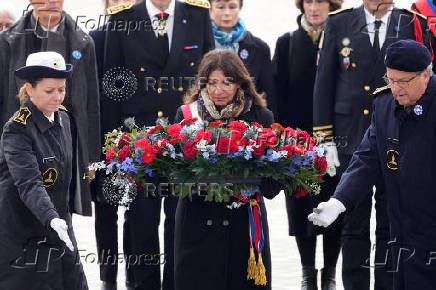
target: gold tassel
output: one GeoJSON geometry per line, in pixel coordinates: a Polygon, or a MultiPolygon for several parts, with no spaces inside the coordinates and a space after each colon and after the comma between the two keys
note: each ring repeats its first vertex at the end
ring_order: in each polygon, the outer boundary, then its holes
{"type": "Polygon", "coordinates": [[[251,246],[250,251],[250,256],[248,261],[247,276],[247,280],[254,279],[252,280],[256,279],[256,275],[257,269],[255,257],[254,250],[251,246]]]}
{"type": "Polygon", "coordinates": [[[258,256],[258,260],[256,270],[255,285],[261,285],[266,286],[267,282],[266,275],[266,270],[264,265],[263,262],[261,253],[259,253],[258,256]]]}

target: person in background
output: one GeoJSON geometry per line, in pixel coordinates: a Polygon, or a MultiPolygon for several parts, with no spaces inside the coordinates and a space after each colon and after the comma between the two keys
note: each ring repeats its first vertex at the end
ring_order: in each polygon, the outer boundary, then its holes
{"type": "Polygon", "coordinates": [[[386,186],[391,238],[389,249],[392,253],[392,261],[386,261],[394,277],[393,290],[434,289],[436,284],[436,260],[435,256],[436,242],[436,213],[434,209],[436,202],[436,172],[434,168],[436,157],[434,150],[436,143],[436,79],[432,71],[432,56],[428,48],[413,40],[400,40],[387,47],[385,62],[387,69],[384,79],[387,85],[376,90],[371,123],[342,178],[332,198],[318,206],[308,217],[313,223],[325,227],[332,223],[342,211],[354,211],[370,192],[375,182],[382,177],[386,186]]]}
{"type": "Polygon", "coordinates": [[[243,21],[239,16],[243,5],[243,0],[211,0],[210,14],[212,21],[212,25],[215,41],[215,47],[222,49],[229,49],[237,53],[244,63],[255,82],[256,88],[259,92],[264,93],[269,108],[276,113],[274,81],[272,75],[271,53],[269,47],[265,42],[248,31],[243,21]]]}
{"type": "MultiPolygon", "coordinates": [[[[196,74],[202,56],[214,47],[213,37],[208,9],[210,6],[207,0],[188,0],[184,2],[176,0],[144,0],[130,7],[122,6],[111,15],[105,40],[104,73],[110,76],[122,76],[121,80],[125,85],[120,90],[116,81],[109,83],[102,95],[101,109],[102,113],[102,132],[108,132],[123,125],[124,120],[134,116],[137,126],[154,126],[158,118],[172,118],[181,104],[183,94],[190,86],[196,74]],[[129,31],[112,29],[117,21],[144,23],[136,29],[129,31]]],[[[125,212],[124,241],[125,254],[140,257],[153,257],[147,261],[129,265],[126,276],[128,289],[167,290],[174,290],[174,232],[175,214],[178,198],[174,196],[162,196],[154,197],[139,193],[130,209],[125,212]],[[164,230],[164,252],[159,249],[159,228],[162,204],[165,213],[164,230]],[[164,271],[162,283],[160,272],[162,262],[164,271]]],[[[152,176],[156,180],[158,176],[152,176]]]]}
{"type": "MultiPolygon", "coordinates": [[[[363,0],[361,6],[330,13],[325,25],[323,43],[321,48],[314,89],[313,133],[323,144],[327,153],[326,157],[330,168],[337,168],[340,175],[347,167],[354,151],[360,143],[370,123],[375,89],[384,85],[382,76],[387,72],[384,63],[387,46],[400,39],[408,39],[419,40],[429,46],[429,35],[425,18],[410,10],[393,7],[393,3],[382,0],[363,0]]],[[[342,277],[344,288],[348,290],[368,290],[370,286],[370,270],[374,268],[374,289],[392,289],[392,274],[384,263],[389,252],[387,248],[389,241],[389,222],[386,205],[386,191],[382,180],[373,180],[376,190],[369,189],[371,194],[365,195],[363,201],[351,212],[344,216],[342,238],[342,277]],[[370,222],[373,194],[375,199],[376,219],[376,237],[374,262],[378,266],[372,267],[370,256],[372,247],[370,237],[370,222]]]]}
{"type": "MultiPolygon", "coordinates": [[[[329,12],[339,9],[342,4],[342,0],[296,0],[295,4],[301,12],[297,19],[298,29],[284,34],[277,41],[273,60],[274,70],[274,75],[277,91],[277,121],[283,125],[302,129],[312,134],[313,120],[313,90],[315,79],[318,48],[325,22],[329,12]]],[[[311,195],[299,196],[295,194],[290,197],[286,195],[286,204],[289,226],[289,235],[295,236],[301,260],[303,281],[300,289],[309,290],[317,289],[317,271],[315,267],[315,258],[317,235],[323,234],[324,267],[321,274],[321,286],[323,290],[335,289],[335,269],[340,250],[340,240],[342,227],[340,221],[326,229],[314,227],[312,223],[308,222],[306,217],[319,202],[328,200],[333,193],[339,178],[326,175],[321,186],[321,193],[315,196],[311,195]]]]}
{"type": "Polygon", "coordinates": [[[64,0],[29,0],[31,11],[26,12],[19,20],[8,29],[0,34],[0,96],[0,132],[2,127],[19,107],[19,102],[16,96],[24,81],[15,78],[13,71],[24,64],[27,54],[44,51],[55,51],[62,55],[67,62],[73,64],[75,68],[71,77],[67,82],[67,91],[63,104],[67,111],[71,120],[71,129],[73,145],[73,161],[72,181],[70,185],[71,212],[87,216],[92,216],[91,198],[89,180],[85,177],[89,176],[88,163],[99,161],[101,156],[100,133],[99,98],[94,43],[91,37],[80,29],[70,15],[63,10],[64,0]]]}
{"type": "MultiPolygon", "coordinates": [[[[191,202],[188,198],[180,199],[177,206],[175,233],[175,290],[271,290],[271,261],[267,215],[262,196],[270,199],[277,195],[283,187],[278,183],[269,178],[264,178],[260,184],[260,192],[250,197],[251,205],[255,199],[260,209],[263,230],[260,235],[264,237],[264,246],[259,255],[258,262],[262,260],[265,267],[265,281],[248,280],[247,267],[250,255],[250,241],[248,231],[249,227],[247,210],[250,205],[249,201],[240,207],[229,210],[228,206],[238,199],[234,198],[229,202],[218,203],[204,201],[204,196],[194,195],[191,202]]],[[[249,122],[256,122],[267,128],[274,122],[273,112],[266,108],[266,103],[262,95],[257,92],[250,74],[237,54],[232,51],[216,49],[205,55],[200,64],[196,84],[185,96],[184,100],[185,104],[178,109],[174,121],[180,122],[191,117],[197,117],[199,122],[204,121],[210,122],[215,121],[227,122],[235,120],[243,120],[249,122]]]]}
{"type": "MultiPolygon", "coordinates": [[[[119,260],[118,259],[118,207],[108,203],[102,194],[101,189],[101,177],[98,172],[96,179],[91,182],[91,193],[95,208],[95,230],[97,249],[99,260],[101,287],[102,290],[117,290],[117,277],[119,260]]],[[[97,65],[98,77],[101,81],[105,73],[103,68],[104,62],[104,53],[107,25],[105,25],[89,32],[89,35],[94,39],[97,65]]],[[[108,8],[123,4],[135,3],[141,0],[104,0],[104,15],[108,15],[108,8]]],[[[101,131],[101,141],[104,145],[104,134],[108,132],[101,131]]],[[[100,106],[100,116],[104,115],[103,106],[100,106]]],[[[102,89],[100,85],[100,96],[102,93],[102,89]]],[[[104,160],[103,154],[100,160],[104,160]]]]}
{"type": "Polygon", "coordinates": [[[61,104],[66,94],[66,79],[72,75],[73,66],[65,63],[64,58],[59,53],[49,51],[30,54],[27,58],[26,65],[16,70],[15,75],[26,82],[20,89],[18,98],[21,105],[18,111],[14,113],[4,126],[0,144],[0,289],[49,289],[88,290],[87,282],[80,259],[72,225],[71,212],[69,206],[69,186],[72,174],[72,138],[70,128],[70,119],[61,104]]]}
{"type": "Polygon", "coordinates": [[[0,8],[0,32],[7,29],[8,28],[15,22],[15,17],[10,8],[7,7],[9,6],[4,6],[0,8]]]}

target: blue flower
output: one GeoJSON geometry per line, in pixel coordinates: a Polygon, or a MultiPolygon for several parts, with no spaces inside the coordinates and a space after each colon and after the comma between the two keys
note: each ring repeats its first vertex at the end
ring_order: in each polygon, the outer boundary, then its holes
{"type": "Polygon", "coordinates": [[[212,157],[208,160],[212,163],[216,163],[217,161],[218,160],[214,157],[212,157]]]}
{"type": "Polygon", "coordinates": [[[209,152],[203,152],[203,154],[202,154],[204,159],[208,160],[209,158],[209,152]]]}
{"type": "Polygon", "coordinates": [[[143,164],[143,161],[142,160],[139,156],[138,157],[137,156],[135,160],[139,165],[143,164]]]}
{"type": "Polygon", "coordinates": [[[295,168],[293,166],[289,166],[288,169],[290,172],[290,173],[294,174],[295,172],[295,168]]]}
{"type": "Polygon", "coordinates": [[[150,177],[152,177],[152,169],[148,168],[145,168],[145,172],[144,170],[145,174],[146,174],[150,177]]]}
{"type": "Polygon", "coordinates": [[[297,166],[301,166],[301,158],[299,156],[295,156],[294,161],[294,165],[297,166]]]}

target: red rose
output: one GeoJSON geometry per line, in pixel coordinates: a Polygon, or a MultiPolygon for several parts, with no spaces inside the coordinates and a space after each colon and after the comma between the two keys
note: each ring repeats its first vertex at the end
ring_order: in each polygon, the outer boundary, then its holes
{"type": "Polygon", "coordinates": [[[123,162],[127,157],[131,157],[130,147],[131,146],[128,145],[124,146],[121,150],[120,152],[119,150],[118,156],[119,162],[123,162]]]}
{"type": "Polygon", "coordinates": [[[129,134],[127,133],[123,133],[120,139],[117,144],[120,149],[124,148],[124,146],[129,145],[130,139],[131,141],[129,134]]]}
{"type": "Polygon", "coordinates": [[[244,122],[240,121],[233,121],[228,124],[228,129],[232,131],[233,133],[237,133],[242,135],[246,133],[247,128],[244,122]]]}
{"type": "Polygon", "coordinates": [[[159,139],[154,143],[152,147],[155,154],[159,154],[166,150],[167,149],[167,145],[168,141],[165,139],[161,138],[162,139],[159,139]]]}
{"type": "Polygon", "coordinates": [[[260,156],[264,154],[265,152],[265,147],[263,141],[262,143],[260,139],[257,139],[256,141],[257,147],[254,147],[254,149],[253,154],[257,156],[260,156]]]}
{"type": "Polygon", "coordinates": [[[200,129],[197,133],[195,137],[194,142],[198,142],[203,139],[207,141],[208,144],[209,142],[210,144],[212,135],[209,130],[205,129],[200,129]]]}
{"type": "Polygon", "coordinates": [[[306,190],[302,187],[297,187],[297,188],[295,192],[295,196],[296,198],[300,198],[305,196],[308,195],[308,191],[306,190]]]}
{"type": "Polygon", "coordinates": [[[242,134],[241,134],[236,133],[231,136],[231,149],[234,151],[239,151],[239,148],[240,146],[245,147],[246,143],[246,141],[242,134]]]}
{"type": "Polygon", "coordinates": [[[182,135],[178,135],[176,138],[170,139],[170,143],[173,145],[178,141],[182,141],[187,138],[187,135],[185,134],[180,134],[182,135]]]}
{"type": "Polygon", "coordinates": [[[190,125],[193,123],[194,123],[199,119],[197,118],[187,118],[189,119],[185,119],[181,122],[181,126],[190,125]]]}
{"type": "Polygon", "coordinates": [[[141,157],[141,160],[145,163],[152,163],[155,158],[155,152],[154,154],[152,146],[147,143],[143,148],[144,152],[141,157]]]}
{"type": "Polygon", "coordinates": [[[196,145],[192,140],[188,140],[184,146],[184,154],[187,159],[191,159],[196,156],[197,150],[198,152],[196,145]]]}
{"type": "Polygon", "coordinates": [[[272,125],[271,123],[271,128],[274,129],[276,129],[280,131],[281,132],[283,132],[285,129],[281,124],[277,123],[273,123],[272,125]]]}
{"type": "Polygon", "coordinates": [[[219,138],[216,144],[216,148],[217,152],[221,153],[226,154],[230,153],[230,147],[231,143],[229,138],[222,137],[220,138],[219,138]]]}
{"type": "Polygon", "coordinates": [[[311,140],[310,134],[303,130],[299,130],[297,134],[297,142],[302,148],[306,148],[311,141],[310,138],[311,140]]]}
{"type": "Polygon", "coordinates": [[[209,125],[209,127],[218,127],[222,125],[224,123],[222,122],[210,122],[209,125]]]}
{"type": "Polygon", "coordinates": [[[251,122],[251,125],[258,128],[262,128],[262,127],[259,123],[255,122],[251,122]]]}
{"type": "Polygon", "coordinates": [[[314,166],[315,168],[318,172],[319,173],[323,175],[326,173],[327,168],[327,164],[326,157],[318,157],[318,154],[315,159],[314,166]]]}
{"type": "Polygon", "coordinates": [[[147,133],[149,135],[155,134],[155,133],[163,130],[163,127],[160,125],[158,125],[150,129],[147,133]]]}
{"type": "Polygon", "coordinates": [[[112,160],[112,159],[116,157],[116,153],[114,147],[114,146],[108,150],[106,154],[106,159],[108,162],[112,160]]]}
{"type": "Polygon", "coordinates": [[[134,145],[134,147],[135,151],[138,147],[140,147],[144,149],[146,145],[150,144],[149,143],[149,140],[147,139],[140,139],[136,141],[134,145]]]}
{"type": "Polygon", "coordinates": [[[167,130],[168,133],[171,138],[175,138],[180,134],[182,127],[179,123],[175,123],[175,124],[169,126],[167,130]]]}
{"type": "Polygon", "coordinates": [[[285,145],[279,150],[282,151],[286,151],[288,152],[287,156],[289,157],[292,156],[293,153],[295,153],[299,155],[303,154],[304,152],[299,146],[295,145],[285,145]]]}
{"type": "Polygon", "coordinates": [[[290,137],[294,135],[295,135],[295,130],[292,128],[288,127],[284,129],[284,132],[286,137],[290,137]]]}
{"type": "Polygon", "coordinates": [[[268,128],[263,128],[261,132],[259,134],[259,138],[264,145],[268,147],[274,147],[277,141],[277,138],[275,133],[272,129],[268,128]]]}

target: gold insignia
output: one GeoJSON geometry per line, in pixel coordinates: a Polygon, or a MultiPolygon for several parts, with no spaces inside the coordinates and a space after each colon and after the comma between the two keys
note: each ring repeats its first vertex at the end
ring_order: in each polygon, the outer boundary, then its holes
{"type": "Polygon", "coordinates": [[[27,120],[31,115],[32,114],[28,107],[21,107],[19,111],[17,116],[13,119],[14,121],[21,124],[26,125],[27,121],[27,120]]]}
{"type": "Polygon", "coordinates": [[[410,9],[404,9],[404,10],[416,15],[424,19],[428,19],[427,18],[426,16],[415,11],[410,9]]]}
{"type": "Polygon", "coordinates": [[[398,160],[399,156],[399,152],[395,150],[391,150],[387,151],[387,167],[392,170],[394,171],[399,169],[398,160]]]}
{"type": "Polygon", "coordinates": [[[211,7],[209,1],[205,0],[185,0],[185,3],[189,5],[196,6],[208,9],[212,8],[211,7]]]}
{"type": "Polygon", "coordinates": [[[339,13],[352,10],[354,8],[349,8],[345,9],[340,9],[330,12],[329,15],[335,15],[339,13]]]}
{"type": "Polygon", "coordinates": [[[379,94],[379,93],[384,91],[388,89],[389,89],[388,85],[381,87],[376,89],[373,93],[373,95],[375,95],[379,94]]]}
{"type": "Polygon", "coordinates": [[[324,37],[325,37],[324,33],[324,29],[321,34],[321,35],[318,47],[320,49],[322,49],[324,41],[324,37]]]}
{"type": "Polygon", "coordinates": [[[122,11],[130,9],[133,5],[133,3],[131,2],[127,2],[107,8],[107,14],[111,15],[116,14],[122,11]]]}
{"type": "Polygon", "coordinates": [[[340,53],[343,57],[348,57],[353,49],[348,47],[343,47],[340,53]]]}
{"type": "Polygon", "coordinates": [[[58,173],[57,169],[53,168],[49,168],[42,174],[43,184],[44,187],[47,188],[53,186],[56,182],[58,177],[58,173]]]}
{"type": "Polygon", "coordinates": [[[158,117],[158,118],[162,118],[163,116],[163,112],[162,111],[158,111],[158,115],[157,113],[158,117]]]}
{"type": "Polygon", "coordinates": [[[371,88],[369,85],[365,85],[367,86],[364,86],[364,90],[368,92],[369,90],[370,92],[371,88]]]}
{"type": "Polygon", "coordinates": [[[59,110],[61,110],[67,112],[68,112],[68,110],[65,106],[61,105],[59,106],[59,110]]]}

